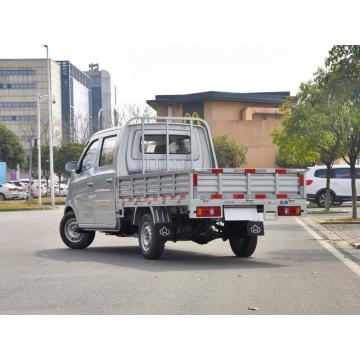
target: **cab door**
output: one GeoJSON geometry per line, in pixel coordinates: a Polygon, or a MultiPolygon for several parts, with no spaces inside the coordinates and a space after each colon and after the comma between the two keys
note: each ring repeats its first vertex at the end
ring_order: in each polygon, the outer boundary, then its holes
{"type": "Polygon", "coordinates": [[[94,183],[93,179],[95,166],[98,155],[99,140],[97,139],[89,144],[80,161],[78,170],[74,173],[74,177],[71,183],[74,204],[78,224],[82,226],[87,225],[93,225],[95,220],[94,215],[94,211],[92,198],[94,183]]]}
{"type": "Polygon", "coordinates": [[[117,134],[112,134],[102,139],[98,165],[95,169],[94,180],[94,188],[96,189],[94,195],[94,208],[95,224],[100,227],[107,228],[114,228],[116,224],[115,204],[116,200],[116,180],[115,157],[117,145],[117,134]]]}

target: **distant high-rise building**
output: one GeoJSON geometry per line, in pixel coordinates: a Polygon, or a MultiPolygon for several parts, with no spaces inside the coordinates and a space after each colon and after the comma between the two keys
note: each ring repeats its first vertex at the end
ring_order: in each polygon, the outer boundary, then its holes
{"type": "Polygon", "coordinates": [[[62,108],[62,120],[63,142],[80,142],[84,143],[92,133],[92,103],[90,77],[76,67],[69,61],[57,61],[60,66],[61,80],[62,108]]]}
{"type": "MultiPolygon", "coordinates": [[[[0,59],[0,122],[5,125],[17,135],[24,145],[25,149],[29,148],[30,139],[37,137],[37,95],[48,95],[48,89],[47,64],[47,59],[0,59]]],[[[62,120],[61,105],[61,93],[60,70],[59,65],[54,61],[50,60],[50,74],[52,94],[55,100],[52,104],[53,130],[53,138],[55,146],[61,142],[62,135],[61,118],[62,120]]],[[[43,143],[48,143],[48,101],[44,98],[40,105],[41,133],[41,138],[43,143]]]]}
{"type": "Polygon", "coordinates": [[[99,64],[89,64],[89,71],[84,72],[91,78],[91,90],[92,96],[91,100],[92,104],[93,120],[93,130],[96,131],[118,125],[119,117],[117,102],[117,89],[113,83],[109,72],[105,70],[99,70],[99,64]]]}

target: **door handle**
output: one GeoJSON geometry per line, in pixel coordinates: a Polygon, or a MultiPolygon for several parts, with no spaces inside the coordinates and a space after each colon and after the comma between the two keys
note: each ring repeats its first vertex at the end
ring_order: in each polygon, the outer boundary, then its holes
{"type": "Polygon", "coordinates": [[[111,178],[107,178],[109,179],[105,179],[106,184],[107,183],[110,183],[114,180],[111,178]]]}
{"type": "Polygon", "coordinates": [[[92,187],[93,186],[93,182],[89,182],[88,181],[87,186],[92,187]]]}

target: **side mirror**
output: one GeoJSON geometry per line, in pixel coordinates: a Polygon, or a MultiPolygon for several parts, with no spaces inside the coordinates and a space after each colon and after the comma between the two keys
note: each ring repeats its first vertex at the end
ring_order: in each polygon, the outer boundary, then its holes
{"type": "Polygon", "coordinates": [[[77,168],[77,162],[75,161],[69,161],[67,162],[66,162],[65,166],[65,170],[70,172],[76,170],[77,168]]]}

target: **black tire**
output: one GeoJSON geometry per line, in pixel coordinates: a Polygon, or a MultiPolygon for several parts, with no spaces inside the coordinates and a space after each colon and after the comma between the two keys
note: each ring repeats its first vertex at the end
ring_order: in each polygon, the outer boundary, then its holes
{"type": "Polygon", "coordinates": [[[61,237],[63,241],[69,248],[74,249],[84,249],[88,247],[93,241],[95,236],[95,231],[87,231],[81,232],[77,231],[77,223],[75,214],[72,212],[67,212],[63,217],[60,223],[60,231],[61,237]]]}
{"type": "Polygon", "coordinates": [[[150,259],[153,260],[158,259],[161,255],[164,249],[165,242],[158,236],[156,232],[154,223],[151,214],[145,213],[142,217],[139,226],[138,234],[140,251],[146,259],[150,259]]]}
{"type": "Polygon", "coordinates": [[[242,238],[238,237],[233,237],[229,238],[230,246],[234,254],[238,257],[250,257],[254,252],[257,246],[257,236],[252,236],[246,235],[242,238]]]}
{"type": "Polygon", "coordinates": [[[2,201],[6,200],[6,198],[4,194],[0,194],[0,201],[2,201]]]}
{"type": "MultiPolygon", "coordinates": [[[[316,198],[316,204],[321,208],[325,208],[325,201],[326,191],[322,190],[324,191],[319,192],[316,198]]],[[[334,200],[335,202],[334,196],[330,191],[330,207],[334,205],[334,200]]]]}

